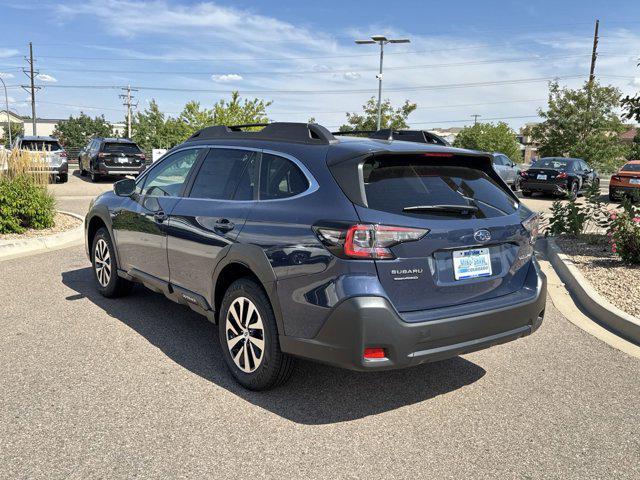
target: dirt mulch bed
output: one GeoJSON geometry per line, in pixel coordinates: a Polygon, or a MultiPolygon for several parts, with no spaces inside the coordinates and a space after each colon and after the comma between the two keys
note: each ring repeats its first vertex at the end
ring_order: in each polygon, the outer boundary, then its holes
{"type": "Polygon", "coordinates": [[[75,228],[81,225],[82,221],[73,216],[57,212],[56,213],[54,219],[54,227],[39,230],[33,229],[29,229],[21,234],[0,234],[0,241],[5,240],[12,240],[39,237],[61,233],[75,228]]]}
{"type": "Polygon", "coordinates": [[[585,277],[601,295],[614,305],[630,315],[640,318],[640,266],[634,266],[625,264],[611,252],[611,247],[606,236],[602,235],[591,235],[578,237],[564,236],[556,238],[556,243],[571,260],[585,277]]]}

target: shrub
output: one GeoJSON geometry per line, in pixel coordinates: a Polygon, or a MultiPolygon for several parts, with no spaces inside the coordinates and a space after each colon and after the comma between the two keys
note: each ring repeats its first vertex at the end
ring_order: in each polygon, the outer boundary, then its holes
{"type": "Polygon", "coordinates": [[[30,175],[24,174],[13,178],[5,177],[0,179],[0,234],[7,233],[22,233],[26,228],[41,229],[50,227],[54,225],[55,203],[53,196],[30,175]]]}
{"type": "Polygon", "coordinates": [[[553,202],[551,208],[551,215],[549,221],[549,233],[552,235],[559,235],[563,234],[578,235],[583,232],[588,217],[586,209],[578,204],[574,198],[564,203],[557,201],[553,202]]]}
{"type": "Polygon", "coordinates": [[[618,213],[613,211],[610,216],[609,234],[611,241],[612,252],[618,255],[623,261],[635,264],[640,264],[640,207],[633,205],[631,201],[625,200],[623,203],[623,211],[618,213]]]}

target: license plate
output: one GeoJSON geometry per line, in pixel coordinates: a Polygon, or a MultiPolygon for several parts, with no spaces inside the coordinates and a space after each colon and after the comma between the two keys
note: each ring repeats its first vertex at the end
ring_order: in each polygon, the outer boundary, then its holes
{"type": "Polygon", "coordinates": [[[635,179],[630,179],[630,182],[628,183],[636,185],[640,185],[640,179],[633,178],[635,179]]]}
{"type": "Polygon", "coordinates": [[[481,248],[477,249],[453,251],[454,279],[459,280],[487,276],[492,274],[489,248],[481,248]]]}
{"type": "Polygon", "coordinates": [[[117,160],[118,163],[123,164],[129,163],[129,159],[126,157],[118,157],[117,160]]]}
{"type": "Polygon", "coordinates": [[[545,174],[538,174],[537,177],[538,180],[547,180],[547,175],[545,174]]]}

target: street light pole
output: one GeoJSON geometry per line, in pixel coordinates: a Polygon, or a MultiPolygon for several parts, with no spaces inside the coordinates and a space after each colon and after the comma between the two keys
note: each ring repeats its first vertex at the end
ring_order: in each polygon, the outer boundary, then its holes
{"type": "Polygon", "coordinates": [[[5,98],[6,109],[5,111],[7,119],[9,142],[9,147],[11,147],[12,143],[11,122],[9,111],[9,104],[8,99],[7,88],[5,83],[1,76],[0,77],[0,82],[2,82],[4,88],[5,98]]]}
{"type": "Polygon", "coordinates": [[[377,76],[379,85],[378,92],[377,115],[377,130],[381,130],[381,114],[382,90],[383,68],[384,45],[388,43],[410,43],[410,39],[388,39],[387,37],[380,35],[371,36],[371,40],[356,40],[355,44],[380,44],[380,50],[379,73],[377,76]]]}

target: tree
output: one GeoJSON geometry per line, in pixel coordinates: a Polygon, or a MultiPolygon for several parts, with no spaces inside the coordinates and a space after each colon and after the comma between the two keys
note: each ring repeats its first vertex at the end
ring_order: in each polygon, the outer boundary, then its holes
{"type": "Polygon", "coordinates": [[[627,157],[629,160],[640,160],[640,129],[638,129],[636,134],[633,139],[633,142],[629,151],[629,153],[627,157]]]}
{"type": "MultiPolygon", "coordinates": [[[[342,132],[347,132],[355,130],[376,130],[378,110],[376,97],[371,97],[363,107],[363,114],[346,112],[347,124],[342,125],[339,129],[342,132]]],[[[402,129],[408,128],[407,119],[410,114],[417,108],[417,105],[406,100],[404,104],[397,108],[392,107],[390,99],[387,99],[382,102],[381,109],[381,128],[402,129]]]]}
{"type": "Polygon", "coordinates": [[[519,144],[517,140],[516,134],[504,121],[496,124],[488,123],[477,123],[472,126],[463,128],[457,136],[454,142],[454,146],[462,148],[492,152],[501,152],[516,162],[520,162],[521,156],[519,144]]]}
{"type": "MultiPolygon", "coordinates": [[[[17,136],[23,135],[24,131],[24,125],[19,123],[11,122],[10,126],[11,130],[11,138],[14,142],[17,136]]],[[[2,128],[3,136],[1,140],[0,139],[0,144],[4,144],[5,146],[10,147],[9,142],[9,122],[4,123],[2,128]]]]}
{"type": "Polygon", "coordinates": [[[610,86],[601,86],[596,83],[586,83],[582,88],[574,90],[559,86],[557,82],[552,82],[549,87],[548,106],[547,110],[538,109],[538,113],[545,120],[531,129],[532,140],[539,144],[539,152],[541,156],[566,156],[582,158],[598,168],[607,171],[615,170],[623,161],[628,148],[620,142],[618,136],[626,128],[616,112],[620,105],[620,93],[617,88],[610,86]]]}
{"type": "Polygon", "coordinates": [[[200,109],[200,103],[196,101],[191,101],[186,104],[178,118],[184,124],[189,135],[194,133],[198,130],[212,125],[214,120],[212,111],[207,109],[200,109]]]}
{"type": "Polygon", "coordinates": [[[148,151],[154,148],[170,148],[181,142],[188,137],[187,129],[185,124],[172,118],[166,118],[159,108],[156,101],[152,100],[147,108],[142,112],[137,112],[132,120],[132,139],[144,150],[148,151]]]}
{"type": "Polygon", "coordinates": [[[221,100],[215,104],[212,111],[213,115],[213,125],[238,125],[260,123],[268,123],[269,119],[266,114],[266,108],[270,106],[272,102],[255,98],[251,100],[245,99],[241,103],[239,92],[233,90],[230,101],[221,100]]]}
{"type": "Polygon", "coordinates": [[[58,124],[53,132],[53,136],[57,137],[65,148],[79,148],[85,146],[91,138],[98,137],[108,137],[112,135],[112,126],[105,120],[104,116],[98,116],[92,118],[82,112],[78,117],[69,116],[69,119],[58,124]]]}

